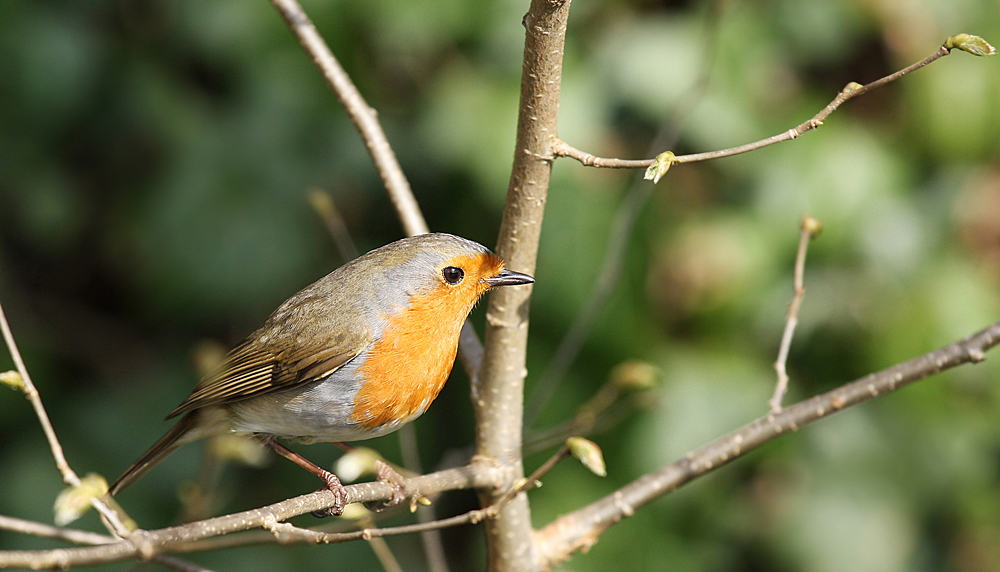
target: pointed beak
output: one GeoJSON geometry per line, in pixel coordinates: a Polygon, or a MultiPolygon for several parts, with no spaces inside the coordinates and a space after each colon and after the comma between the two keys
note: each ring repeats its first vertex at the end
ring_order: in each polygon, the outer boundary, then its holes
{"type": "Polygon", "coordinates": [[[528,284],[535,282],[534,278],[526,274],[515,272],[504,268],[496,277],[483,279],[492,287],[528,284]]]}

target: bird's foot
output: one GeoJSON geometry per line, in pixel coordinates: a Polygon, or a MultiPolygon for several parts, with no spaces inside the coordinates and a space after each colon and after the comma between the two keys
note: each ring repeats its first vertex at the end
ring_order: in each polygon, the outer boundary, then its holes
{"type": "Polygon", "coordinates": [[[313,516],[320,518],[331,516],[339,516],[343,514],[347,501],[347,490],[336,475],[329,471],[323,470],[322,473],[317,475],[324,481],[326,486],[322,490],[327,489],[335,495],[335,500],[333,505],[326,509],[314,511],[312,512],[313,516]]]}
{"type": "Polygon", "coordinates": [[[376,460],[374,466],[376,473],[376,481],[390,484],[393,488],[393,495],[391,499],[384,501],[364,503],[364,506],[370,510],[378,512],[397,505],[407,499],[407,490],[405,486],[405,479],[387,463],[381,460],[376,460]]]}

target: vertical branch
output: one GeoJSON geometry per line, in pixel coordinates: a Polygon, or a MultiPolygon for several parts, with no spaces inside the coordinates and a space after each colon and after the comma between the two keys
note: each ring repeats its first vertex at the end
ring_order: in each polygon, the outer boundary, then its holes
{"type": "Polygon", "coordinates": [[[818,220],[807,214],[802,218],[799,244],[796,259],[794,273],[794,296],[790,304],[785,327],[780,345],[778,357],[774,364],[777,375],[777,381],[774,393],[769,403],[772,413],[780,413],[782,409],[782,401],[787,390],[789,381],[786,368],[786,364],[792,339],[798,320],[798,313],[805,294],[804,281],[804,267],[809,241],[817,236],[822,231],[822,225],[818,220]]]}
{"type": "MultiPolygon", "coordinates": [[[[515,157],[496,251],[512,269],[532,273],[535,268],[541,227],[551,172],[552,146],[557,134],[557,115],[565,35],[570,5],[569,0],[533,0],[523,21],[526,33],[515,157]]],[[[486,348],[481,371],[473,386],[473,404],[476,416],[476,449],[479,457],[500,467],[503,477],[498,489],[481,489],[480,498],[484,506],[493,503],[523,475],[521,444],[529,298],[531,287],[499,289],[492,294],[487,315],[486,348]]],[[[530,570],[534,567],[531,523],[526,495],[520,495],[501,509],[498,518],[486,522],[490,570],[530,570]]]]}

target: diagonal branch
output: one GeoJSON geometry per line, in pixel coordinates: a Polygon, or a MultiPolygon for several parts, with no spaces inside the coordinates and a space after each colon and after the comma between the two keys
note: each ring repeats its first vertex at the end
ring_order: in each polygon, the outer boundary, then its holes
{"type": "Polygon", "coordinates": [[[852,382],[787,408],[780,413],[771,413],[686,455],[680,460],[641,477],[610,495],[557,519],[536,534],[537,566],[546,569],[569,558],[575,551],[587,549],[611,526],[632,515],[636,509],[676,489],[690,481],[743,455],[778,436],[857,404],[896,390],[913,382],[965,363],[975,363],[985,359],[985,351],[1000,343],[1000,320],[980,332],[940,349],[852,382]]]}
{"type": "Polygon", "coordinates": [[[378,120],[376,111],[369,106],[316,29],[297,0],[270,0],[286,22],[304,49],[312,58],[360,134],[399,215],[405,231],[409,235],[428,233],[428,227],[405,176],[378,120]]]}

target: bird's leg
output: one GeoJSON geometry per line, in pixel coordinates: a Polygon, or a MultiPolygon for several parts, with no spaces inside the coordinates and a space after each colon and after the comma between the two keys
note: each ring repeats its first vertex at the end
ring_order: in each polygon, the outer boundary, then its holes
{"type": "Polygon", "coordinates": [[[320,517],[331,516],[339,516],[343,513],[347,500],[347,491],[335,474],[320,467],[298,454],[277,442],[272,438],[257,436],[257,440],[270,449],[320,478],[326,484],[325,488],[331,491],[335,496],[335,502],[329,509],[312,512],[314,516],[320,517]]]}
{"type": "MultiPolygon", "coordinates": [[[[405,486],[405,479],[390,465],[380,459],[376,459],[374,463],[374,467],[376,474],[376,481],[381,482],[385,482],[393,487],[393,494],[392,498],[386,501],[372,502],[363,503],[366,508],[373,511],[380,511],[397,505],[407,499],[407,490],[405,486]]],[[[349,453],[355,450],[353,446],[340,442],[333,443],[346,452],[349,453]]]]}

